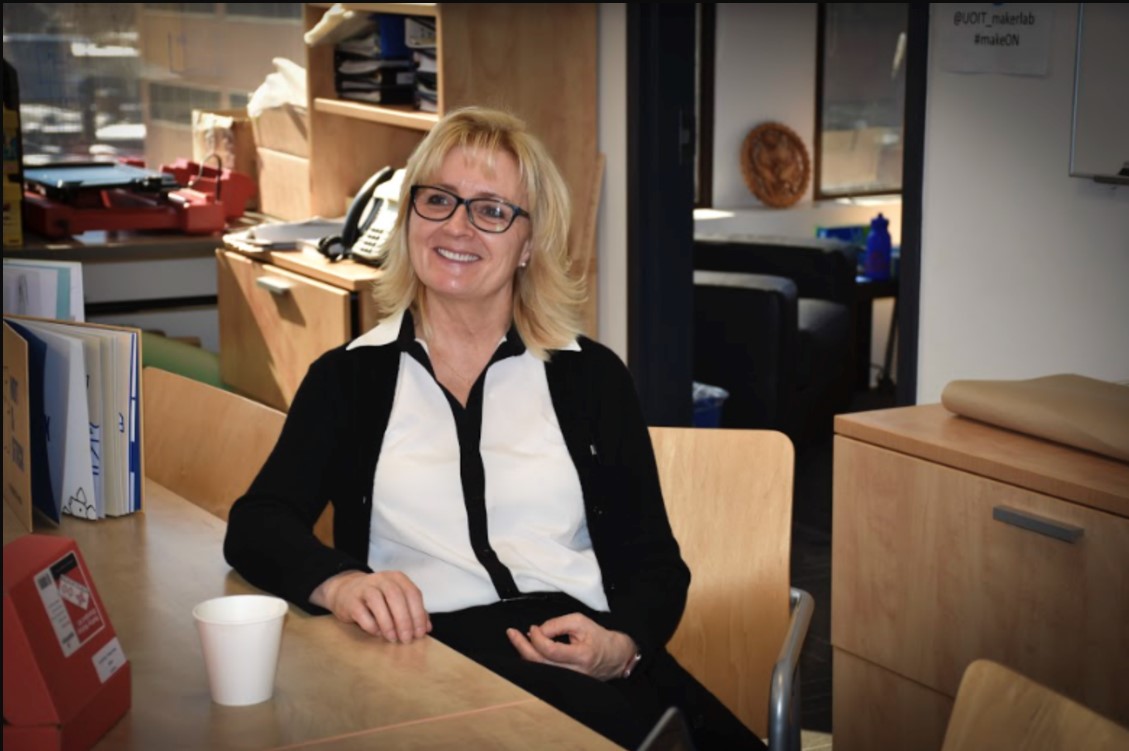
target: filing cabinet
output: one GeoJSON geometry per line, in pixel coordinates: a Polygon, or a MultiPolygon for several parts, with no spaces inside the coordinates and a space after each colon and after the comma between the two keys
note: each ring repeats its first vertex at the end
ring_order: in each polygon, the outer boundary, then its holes
{"type": "Polygon", "coordinates": [[[1123,724],[1129,724],[1129,475],[1126,463],[953,415],[938,404],[837,416],[834,455],[832,562],[833,725],[836,750],[885,748],[939,749],[963,670],[976,658],[994,659],[1123,724]]]}

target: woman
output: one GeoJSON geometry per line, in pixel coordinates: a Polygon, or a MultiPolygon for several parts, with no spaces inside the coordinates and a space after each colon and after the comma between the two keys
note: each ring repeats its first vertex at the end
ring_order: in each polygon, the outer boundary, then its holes
{"type": "Polygon", "coordinates": [[[444,117],[418,147],[406,166],[400,213],[390,237],[382,276],[374,289],[379,324],[352,342],[325,354],[313,364],[295,396],[278,444],[246,494],[231,509],[224,556],[247,580],[314,613],[329,612],[377,637],[402,644],[432,635],[628,748],[638,744],[666,706],[677,704],[687,712],[702,744],[734,749],[759,742],[664,651],[681,615],[690,578],[666,518],[650,441],[629,373],[612,351],[580,335],[581,287],[567,274],[568,191],[543,146],[513,116],[472,107],[444,117]],[[334,502],[334,549],[320,544],[311,529],[328,501],[334,502]]]}

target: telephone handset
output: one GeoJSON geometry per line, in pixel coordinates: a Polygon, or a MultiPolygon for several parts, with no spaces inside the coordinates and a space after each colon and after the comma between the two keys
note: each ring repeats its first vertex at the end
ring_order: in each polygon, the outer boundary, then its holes
{"type": "Polygon", "coordinates": [[[382,263],[384,251],[383,244],[397,217],[399,197],[405,170],[394,170],[390,167],[384,167],[367,180],[354,199],[345,217],[341,238],[327,238],[319,245],[319,249],[332,260],[348,257],[378,266],[382,263]]]}

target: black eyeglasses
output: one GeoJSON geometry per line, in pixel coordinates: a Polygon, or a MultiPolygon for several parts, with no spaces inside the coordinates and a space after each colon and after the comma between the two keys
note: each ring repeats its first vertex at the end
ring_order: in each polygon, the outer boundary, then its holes
{"type": "Polygon", "coordinates": [[[479,230],[491,233],[502,233],[508,230],[515,220],[520,216],[531,217],[529,213],[518,206],[496,198],[479,198],[465,199],[450,191],[439,187],[424,185],[413,185],[410,192],[412,207],[421,218],[431,221],[443,221],[449,219],[460,205],[465,205],[470,223],[479,230]]]}

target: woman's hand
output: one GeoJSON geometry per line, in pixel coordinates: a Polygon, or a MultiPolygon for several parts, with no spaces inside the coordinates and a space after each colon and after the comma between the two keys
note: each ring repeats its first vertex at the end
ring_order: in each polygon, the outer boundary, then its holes
{"type": "Polygon", "coordinates": [[[385,571],[369,574],[359,571],[346,571],[329,578],[316,588],[310,597],[311,603],[330,610],[342,622],[355,623],[364,631],[392,642],[409,643],[424,636],[431,631],[431,622],[425,609],[421,592],[406,575],[398,571],[385,571]]]}
{"type": "Polygon", "coordinates": [[[524,659],[571,669],[604,681],[624,677],[628,668],[633,664],[637,648],[633,639],[624,633],[606,629],[580,613],[570,613],[547,621],[539,626],[533,626],[527,636],[516,629],[507,629],[507,635],[515,648],[524,659]],[[568,643],[553,640],[562,636],[567,637],[568,643]]]}

